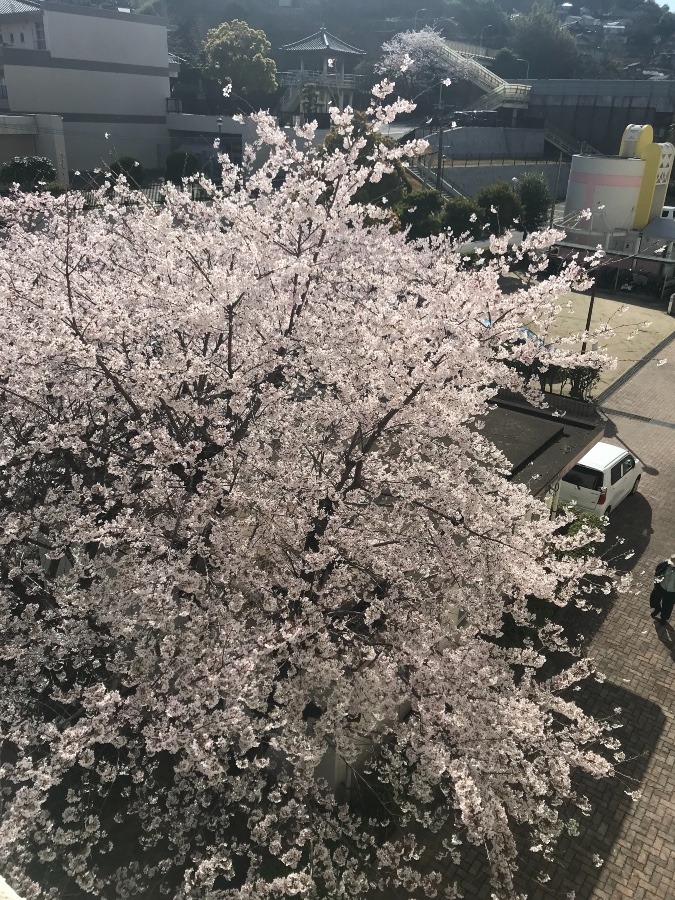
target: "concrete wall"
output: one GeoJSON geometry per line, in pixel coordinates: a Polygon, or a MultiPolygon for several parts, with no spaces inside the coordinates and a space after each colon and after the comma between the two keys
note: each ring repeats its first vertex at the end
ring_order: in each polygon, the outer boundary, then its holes
{"type": "MultiPolygon", "coordinates": [[[[44,66],[34,59],[30,65],[24,64],[21,50],[10,53],[5,52],[4,72],[10,110],[17,113],[43,113],[105,116],[109,115],[165,117],[166,111],[166,99],[170,94],[169,75],[144,75],[105,71],[85,71],[75,68],[53,67],[46,57],[44,66]]],[[[24,51],[32,56],[48,56],[38,52],[24,51]]]]}
{"type": "MultiPolygon", "coordinates": [[[[544,154],[544,134],[543,129],[467,126],[445,130],[443,139],[444,156],[449,157],[476,159],[502,158],[535,159],[542,158],[544,154]]],[[[427,139],[432,150],[436,150],[438,143],[438,134],[432,134],[427,139]]]]}
{"type": "Polygon", "coordinates": [[[0,124],[0,166],[15,157],[19,157],[36,155],[35,142],[35,136],[26,134],[4,134],[0,124]]]}
{"type": "Polygon", "coordinates": [[[54,57],[67,59],[92,60],[115,63],[161,67],[168,68],[168,54],[166,22],[162,18],[127,14],[93,8],[81,7],[75,12],[72,7],[54,3],[46,3],[44,16],[45,32],[47,48],[54,57]]]}
{"type": "Polygon", "coordinates": [[[675,115],[675,81],[627,81],[570,79],[566,80],[543,80],[531,81],[532,89],[528,116],[544,119],[550,124],[570,133],[580,141],[585,141],[605,154],[617,154],[624,128],[631,123],[650,124],[654,127],[656,140],[664,140],[669,125],[675,115]]]}
{"type": "MultiPolygon", "coordinates": [[[[479,166],[445,167],[444,177],[447,182],[453,185],[465,196],[474,198],[480,189],[496,181],[505,181],[510,185],[514,177],[521,178],[524,174],[537,172],[542,174],[547,180],[552,195],[554,191],[558,174],[558,163],[549,165],[539,165],[533,164],[502,166],[479,166]]],[[[561,164],[558,182],[557,200],[564,199],[566,192],[570,166],[566,164],[561,164]]]]}
{"type": "Polygon", "coordinates": [[[45,157],[54,163],[57,173],[57,181],[64,187],[68,186],[68,174],[66,150],[61,117],[33,115],[22,116],[0,115],[0,164],[16,156],[36,155],[45,157]]]}
{"type": "Polygon", "coordinates": [[[89,122],[76,122],[64,121],[64,132],[68,154],[68,165],[70,170],[89,170],[106,166],[122,156],[132,156],[139,160],[146,169],[162,171],[169,151],[169,137],[166,125],[161,124],[122,123],[113,121],[89,122]]]}

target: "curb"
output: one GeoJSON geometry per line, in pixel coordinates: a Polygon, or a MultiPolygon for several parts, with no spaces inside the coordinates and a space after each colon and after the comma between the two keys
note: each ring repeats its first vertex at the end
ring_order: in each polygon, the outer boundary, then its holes
{"type": "Polygon", "coordinates": [[[624,385],[646,365],[657,356],[675,340],[675,331],[665,338],[643,357],[635,363],[614,382],[611,384],[594,399],[596,403],[600,405],[604,403],[610,396],[624,385]]]}

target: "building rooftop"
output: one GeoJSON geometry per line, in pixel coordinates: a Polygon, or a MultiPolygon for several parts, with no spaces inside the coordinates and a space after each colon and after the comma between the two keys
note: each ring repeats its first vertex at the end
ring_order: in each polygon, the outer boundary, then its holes
{"type": "Polygon", "coordinates": [[[23,2],[23,0],[0,0],[0,15],[32,14],[40,11],[40,5],[37,3],[23,2]]]}
{"type": "Polygon", "coordinates": [[[291,51],[295,52],[304,51],[323,51],[328,50],[338,53],[354,55],[365,55],[365,52],[348,44],[337,37],[331,34],[322,26],[321,30],[301,40],[287,45],[283,45],[280,49],[284,51],[291,51]]]}
{"type": "Polygon", "coordinates": [[[552,394],[541,395],[548,404],[548,408],[534,407],[516,394],[500,391],[493,408],[484,419],[483,433],[506,457],[511,464],[511,481],[528,485],[533,495],[541,497],[575,465],[601,437],[605,426],[593,405],[552,394]]]}

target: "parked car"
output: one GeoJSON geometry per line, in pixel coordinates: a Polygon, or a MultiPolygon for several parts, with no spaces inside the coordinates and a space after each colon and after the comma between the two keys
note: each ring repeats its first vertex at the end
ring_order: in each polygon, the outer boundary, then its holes
{"type": "Polygon", "coordinates": [[[563,478],[560,486],[559,507],[575,503],[578,508],[607,516],[627,496],[637,492],[643,469],[643,465],[637,457],[624,448],[605,442],[598,442],[563,478]]]}

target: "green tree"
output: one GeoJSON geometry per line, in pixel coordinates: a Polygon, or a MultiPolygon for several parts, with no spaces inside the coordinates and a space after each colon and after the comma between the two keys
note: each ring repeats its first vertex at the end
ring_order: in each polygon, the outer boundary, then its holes
{"type": "Polygon", "coordinates": [[[527,173],[520,178],[516,189],[521,208],[520,220],[523,230],[526,234],[542,227],[546,222],[552,201],[548,183],[541,173],[527,173]]]}
{"type": "Polygon", "coordinates": [[[138,160],[130,156],[122,156],[110,165],[110,171],[111,179],[114,183],[122,174],[132,187],[139,187],[143,182],[145,175],[144,169],[138,160]]]}
{"type": "Polygon", "coordinates": [[[482,211],[476,202],[468,198],[457,198],[447,199],[441,218],[442,227],[449,230],[457,237],[467,233],[474,238],[480,237],[482,229],[482,211]]]}
{"type": "Polygon", "coordinates": [[[507,80],[513,78],[523,77],[527,65],[511,50],[507,48],[502,48],[497,53],[490,67],[495,74],[507,80]]]}
{"type": "Polygon", "coordinates": [[[528,60],[530,64],[530,76],[537,78],[568,78],[585,75],[584,64],[573,36],[561,23],[556,13],[552,0],[543,0],[534,3],[528,16],[516,19],[513,39],[511,45],[516,54],[528,60]]]}
{"type": "Polygon", "coordinates": [[[181,184],[183,178],[197,174],[200,168],[198,159],[192,154],[184,151],[177,150],[172,152],[167,156],[165,164],[165,174],[166,180],[177,184],[181,184]]]}
{"type": "Polygon", "coordinates": [[[22,190],[35,190],[42,183],[53,182],[56,178],[56,169],[49,159],[42,157],[31,156],[27,157],[16,157],[0,166],[0,184],[7,185],[18,184],[22,190]]]}
{"type": "Polygon", "coordinates": [[[447,15],[454,19],[459,26],[461,31],[476,38],[480,37],[481,32],[484,32],[484,42],[488,43],[498,38],[505,38],[509,31],[509,24],[506,14],[494,0],[447,0],[446,5],[447,15]]]}
{"type": "Polygon", "coordinates": [[[410,240],[429,237],[440,233],[443,228],[442,219],[445,207],[442,195],[434,189],[429,189],[409,195],[398,204],[395,210],[403,227],[410,228],[409,235],[410,240]]]}
{"type": "Polygon", "coordinates": [[[514,225],[514,221],[520,217],[521,213],[520,199],[505,181],[497,181],[479,190],[476,200],[482,212],[482,216],[487,226],[487,231],[492,234],[500,234],[514,225]]]}
{"type": "Polygon", "coordinates": [[[220,83],[223,87],[232,86],[233,90],[232,96],[244,100],[246,107],[253,106],[277,89],[277,70],[274,60],[269,56],[271,45],[264,31],[252,28],[245,22],[236,19],[230,22],[224,22],[216,28],[208,31],[204,46],[206,64],[204,70],[206,75],[220,83]]]}

